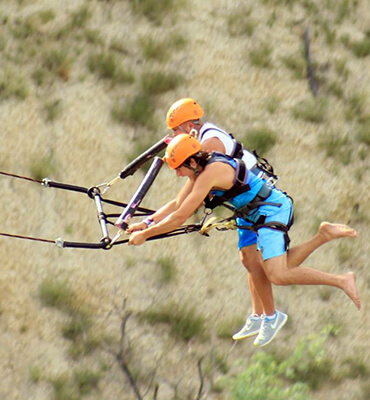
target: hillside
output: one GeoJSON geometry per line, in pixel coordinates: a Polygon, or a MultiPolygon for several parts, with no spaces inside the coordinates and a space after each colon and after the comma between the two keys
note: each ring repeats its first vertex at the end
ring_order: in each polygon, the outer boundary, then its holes
{"type": "MultiPolygon", "coordinates": [[[[88,187],[113,179],[130,160],[166,134],[165,116],[168,108],[178,98],[192,96],[205,108],[206,118],[236,135],[245,145],[268,157],[280,177],[278,186],[294,198],[296,219],[290,235],[293,245],[312,237],[322,220],[349,224],[357,230],[359,238],[336,241],[318,250],[305,264],[332,273],[355,271],[363,306],[360,312],[341,291],[324,287],[274,287],[277,308],[289,314],[289,321],[274,342],[262,349],[254,348],[250,339],[233,344],[231,336],[241,325],[252,306],[245,271],[238,258],[236,232],[211,232],[209,238],[194,234],[147,243],[140,247],[118,246],[108,251],[60,249],[51,244],[0,237],[0,400],[138,399],[124,370],[127,365],[144,399],[196,399],[201,382],[203,398],[215,400],[243,399],[242,389],[237,395],[232,383],[243,381],[238,374],[245,372],[258,387],[265,373],[279,366],[281,371],[265,382],[264,386],[275,386],[283,400],[292,389],[291,399],[369,400],[370,355],[369,263],[370,183],[370,106],[370,59],[369,2],[365,0],[265,0],[257,2],[174,0],[63,0],[1,0],[0,5],[0,170],[37,179],[48,177],[57,181],[88,187]],[[310,90],[306,76],[303,34],[309,27],[312,60],[319,91],[316,98],[310,90]],[[126,322],[123,338],[121,321],[126,322]]],[[[35,183],[0,175],[2,186],[2,219],[0,231],[45,238],[95,242],[101,238],[94,203],[82,194],[41,187],[35,183]]],[[[142,205],[155,210],[176,194],[183,182],[164,166],[142,205]]],[[[128,202],[144,175],[139,173],[113,185],[107,197],[128,202]]],[[[199,222],[203,215],[201,209],[192,219],[199,222]]],[[[111,206],[105,206],[108,212],[122,212],[111,206]]]]}

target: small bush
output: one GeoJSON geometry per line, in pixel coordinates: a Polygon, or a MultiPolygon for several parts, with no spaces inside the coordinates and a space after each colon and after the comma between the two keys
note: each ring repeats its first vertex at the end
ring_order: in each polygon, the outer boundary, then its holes
{"type": "Polygon", "coordinates": [[[30,166],[30,173],[31,177],[38,180],[42,180],[44,178],[49,177],[53,174],[54,170],[54,166],[52,157],[44,157],[46,158],[41,158],[34,161],[32,163],[30,166]]]}
{"type": "Polygon", "coordinates": [[[143,74],[141,82],[141,86],[144,92],[149,94],[159,94],[164,93],[168,91],[173,90],[181,84],[185,80],[182,76],[176,73],[167,73],[159,71],[155,72],[147,72],[143,74]]]}
{"type": "Polygon", "coordinates": [[[43,65],[48,71],[53,73],[57,76],[63,80],[67,81],[70,76],[72,64],[72,60],[66,47],[59,49],[52,49],[45,52],[44,57],[43,65]]]}
{"type": "Polygon", "coordinates": [[[346,358],[343,363],[342,366],[342,375],[346,378],[354,379],[361,378],[365,378],[369,377],[369,370],[366,364],[361,357],[359,358],[346,358]]]}
{"type": "Polygon", "coordinates": [[[255,21],[252,19],[250,17],[252,10],[251,8],[246,8],[245,5],[237,8],[231,12],[227,19],[227,25],[230,36],[239,36],[243,35],[252,36],[256,25],[255,21]]]}
{"type": "Polygon", "coordinates": [[[89,369],[79,369],[73,372],[75,382],[81,395],[85,395],[89,394],[92,390],[97,389],[98,384],[100,379],[100,374],[97,372],[93,371],[89,369]]]}
{"type": "Polygon", "coordinates": [[[130,101],[121,106],[117,102],[113,107],[111,113],[112,117],[115,121],[123,123],[123,122],[128,123],[132,125],[139,125],[149,127],[153,126],[155,107],[153,99],[149,95],[145,94],[139,94],[130,101]]]}
{"type": "Polygon", "coordinates": [[[177,274],[177,269],[174,257],[168,256],[161,256],[157,261],[157,265],[159,266],[160,270],[160,281],[163,283],[168,283],[172,281],[173,281],[177,274]]]}
{"type": "Polygon", "coordinates": [[[276,97],[272,97],[268,98],[265,104],[267,110],[270,114],[274,114],[278,108],[280,104],[280,100],[276,97]]]}
{"type": "Polygon", "coordinates": [[[365,145],[370,146],[370,120],[367,120],[365,123],[361,124],[361,125],[356,136],[357,140],[362,143],[367,144],[365,145]]]}
{"type": "Polygon", "coordinates": [[[37,24],[36,20],[33,19],[29,17],[29,18],[24,19],[16,18],[10,30],[11,33],[16,39],[25,40],[30,37],[34,36],[38,31],[37,30],[37,24]]]}
{"type": "Polygon", "coordinates": [[[245,325],[245,320],[241,318],[232,318],[234,319],[223,320],[218,323],[216,329],[217,327],[217,336],[222,339],[230,339],[233,335],[235,333],[236,329],[241,327],[245,325]]]}
{"type": "Polygon", "coordinates": [[[339,99],[343,98],[344,92],[343,88],[340,82],[338,81],[333,81],[328,84],[328,92],[333,95],[339,99]]]}
{"type": "MultiPolygon", "coordinates": [[[[177,2],[173,0],[131,0],[130,2],[133,10],[136,14],[144,16],[154,23],[160,25],[162,22],[164,17],[169,14],[174,12],[179,6],[183,6],[177,2]]],[[[183,0],[181,3],[185,3],[183,0]]]]}
{"type": "Polygon", "coordinates": [[[54,391],[54,400],[80,400],[80,397],[78,392],[74,386],[69,380],[68,376],[65,374],[60,375],[60,376],[50,379],[50,383],[52,384],[54,391]]]}
{"type": "Polygon", "coordinates": [[[42,24],[45,24],[55,19],[56,15],[53,9],[46,9],[38,12],[37,16],[39,20],[42,24]]]}
{"type": "Polygon", "coordinates": [[[282,57],[282,61],[284,65],[294,73],[294,77],[298,79],[302,79],[305,78],[306,74],[306,67],[307,65],[305,60],[303,56],[303,54],[292,54],[294,55],[286,56],[282,57]]]}
{"type": "Polygon", "coordinates": [[[48,101],[44,106],[45,118],[47,122],[51,122],[57,119],[60,114],[62,110],[62,104],[60,98],[56,100],[48,101]]]}
{"type": "Polygon", "coordinates": [[[99,30],[95,29],[87,29],[84,31],[84,35],[86,39],[86,40],[89,44],[96,45],[104,45],[104,41],[99,30]]]}
{"type": "Polygon", "coordinates": [[[249,129],[246,133],[244,137],[243,141],[248,149],[256,150],[261,156],[266,155],[277,142],[277,134],[270,129],[266,127],[257,128],[249,129]]]}
{"type": "Polygon", "coordinates": [[[88,21],[91,19],[92,15],[87,6],[84,5],[81,7],[76,11],[72,13],[70,23],[69,25],[71,29],[75,28],[80,29],[85,27],[88,21]]]}
{"type": "Polygon", "coordinates": [[[75,299],[75,295],[73,291],[66,280],[60,280],[52,279],[48,278],[48,279],[43,280],[39,287],[38,292],[38,296],[42,304],[49,307],[53,307],[65,311],[69,311],[74,307],[75,299]]]}
{"type": "Polygon", "coordinates": [[[71,317],[68,322],[63,325],[62,330],[62,336],[67,339],[75,342],[84,334],[88,333],[89,329],[91,328],[92,324],[91,318],[85,313],[80,311],[75,311],[71,313],[71,317]]]}
{"type": "Polygon", "coordinates": [[[4,75],[0,77],[0,100],[7,100],[13,98],[20,100],[25,100],[27,97],[29,92],[27,87],[23,78],[18,75],[16,76],[14,72],[6,71],[4,75]]]}
{"type": "Polygon", "coordinates": [[[308,122],[317,123],[321,123],[326,119],[327,107],[327,100],[323,98],[319,99],[310,99],[302,102],[295,106],[292,111],[294,117],[302,119],[308,122]]]}
{"type": "Polygon", "coordinates": [[[359,58],[363,58],[367,57],[370,53],[370,34],[368,34],[365,38],[361,40],[356,42],[352,42],[350,47],[355,56],[359,58]]]}
{"type": "Polygon", "coordinates": [[[349,143],[349,139],[347,135],[342,137],[335,133],[331,132],[327,132],[320,135],[319,138],[318,145],[320,149],[325,151],[327,157],[331,157],[339,159],[344,155],[342,154],[349,151],[348,147],[349,143]]]}
{"type": "Polygon", "coordinates": [[[364,112],[367,99],[366,93],[364,92],[353,92],[346,100],[346,108],[345,115],[348,120],[352,120],[356,118],[360,118],[362,117],[364,112]]]}
{"type": "Polygon", "coordinates": [[[339,59],[335,59],[334,64],[334,68],[337,74],[342,77],[346,79],[348,78],[349,74],[349,70],[347,67],[347,60],[342,58],[337,58],[339,59]]]}
{"type": "Polygon", "coordinates": [[[261,45],[252,50],[249,54],[249,59],[252,65],[257,67],[266,68],[270,67],[271,65],[271,61],[272,47],[268,44],[261,44],[261,45]]]}
{"type": "Polygon", "coordinates": [[[41,370],[39,367],[35,366],[31,366],[29,370],[30,377],[32,381],[32,382],[37,383],[41,381],[43,375],[41,370]]]}
{"type": "Polygon", "coordinates": [[[143,312],[140,316],[142,320],[149,322],[150,324],[163,323],[168,324],[171,328],[172,333],[181,339],[187,341],[195,337],[202,337],[205,329],[205,322],[203,318],[196,315],[195,307],[189,309],[186,305],[174,303],[170,303],[163,306],[156,310],[154,309],[143,312]]]}
{"type": "Polygon", "coordinates": [[[129,71],[125,71],[120,65],[120,63],[115,55],[112,53],[100,52],[102,53],[90,54],[87,64],[90,72],[97,73],[100,78],[105,79],[109,79],[113,85],[118,84],[131,84],[134,80],[134,75],[129,71]]]}

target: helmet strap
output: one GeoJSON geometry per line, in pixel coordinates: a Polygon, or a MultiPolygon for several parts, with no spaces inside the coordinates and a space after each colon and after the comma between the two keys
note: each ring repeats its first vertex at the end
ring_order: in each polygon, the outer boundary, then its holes
{"type": "Polygon", "coordinates": [[[189,131],[189,135],[194,137],[197,138],[198,136],[198,131],[194,128],[193,128],[189,131]]]}
{"type": "Polygon", "coordinates": [[[199,161],[197,161],[197,166],[194,168],[189,165],[190,164],[184,163],[183,162],[183,166],[184,166],[189,169],[193,171],[194,171],[194,172],[196,176],[197,177],[198,177],[200,173],[199,166],[199,161]]]}

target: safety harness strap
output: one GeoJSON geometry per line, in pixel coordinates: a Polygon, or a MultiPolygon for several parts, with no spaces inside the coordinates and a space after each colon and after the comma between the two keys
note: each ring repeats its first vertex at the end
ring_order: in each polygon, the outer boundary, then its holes
{"type": "Polygon", "coordinates": [[[248,184],[244,184],[247,178],[248,171],[245,164],[243,160],[239,159],[235,159],[236,165],[237,163],[236,169],[235,180],[234,184],[231,189],[225,191],[222,196],[214,196],[211,200],[208,195],[204,201],[205,207],[210,209],[214,209],[216,207],[221,205],[225,202],[234,197],[250,190],[250,186],[248,184]]]}

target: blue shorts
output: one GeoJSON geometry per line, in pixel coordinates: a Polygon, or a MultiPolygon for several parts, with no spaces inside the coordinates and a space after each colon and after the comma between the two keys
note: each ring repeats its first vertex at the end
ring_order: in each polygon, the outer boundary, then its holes
{"type": "MultiPolygon", "coordinates": [[[[267,228],[260,228],[257,233],[246,229],[238,229],[239,238],[239,242],[238,246],[239,250],[247,246],[257,243],[257,249],[261,251],[263,260],[266,260],[273,257],[277,257],[283,254],[287,251],[287,233],[275,229],[267,228]]],[[[261,206],[259,209],[259,214],[266,217],[265,222],[280,222],[287,225],[291,220],[293,213],[293,206],[291,201],[288,197],[285,196],[278,201],[282,203],[282,207],[270,206],[261,206]]],[[[237,225],[248,226],[252,226],[253,224],[241,218],[237,218],[237,225]]]]}

